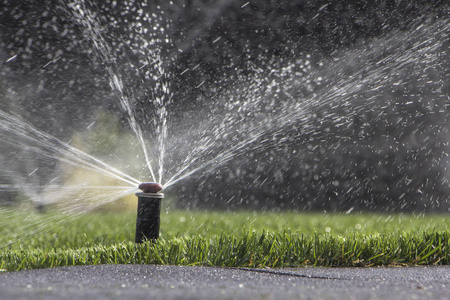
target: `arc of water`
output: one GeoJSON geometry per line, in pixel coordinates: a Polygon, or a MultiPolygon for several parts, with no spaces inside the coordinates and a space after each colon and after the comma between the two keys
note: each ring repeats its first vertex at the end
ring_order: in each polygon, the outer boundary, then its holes
{"type": "Polygon", "coordinates": [[[130,101],[124,92],[124,87],[121,79],[116,75],[120,73],[117,72],[114,59],[112,59],[111,48],[98,28],[99,28],[94,16],[86,6],[83,0],[70,3],[61,2],[62,5],[74,16],[75,20],[85,28],[87,35],[91,40],[96,51],[96,56],[106,68],[109,77],[110,85],[113,89],[119,93],[119,99],[121,107],[127,114],[129,123],[131,128],[137,137],[143,151],[146,164],[149,169],[152,179],[157,180],[151,164],[151,160],[147,148],[147,144],[143,136],[142,130],[137,122],[136,123],[135,113],[130,103],[130,101]]]}
{"type": "MultiPolygon", "coordinates": [[[[427,54],[437,50],[440,46],[442,41],[431,39],[427,39],[428,42],[419,42],[408,49],[400,51],[398,55],[389,55],[382,59],[368,64],[366,68],[362,68],[355,71],[351,80],[340,79],[332,88],[321,93],[314,95],[308,99],[304,99],[301,103],[297,103],[291,95],[286,94],[295,104],[284,111],[283,116],[276,121],[271,128],[267,129],[265,124],[260,124],[253,129],[253,135],[246,139],[234,145],[225,151],[217,155],[212,159],[190,171],[186,172],[191,164],[187,165],[171,177],[164,185],[165,188],[169,187],[180,181],[201,170],[211,167],[213,169],[217,168],[239,154],[239,151],[254,144],[252,149],[256,149],[261,144],[255,144],[259,139],[269,132],[278,133],[292,120],[299,120],[306,117],[307,109],[316,103],[325,104],[335,101],[345,102],[349,100],[365,86],[369,86],[374,83],[378,86],[387,85],[392,78],[392,75],[400,73],[400,70],[417,61],[426,61],[429,63],[435,62],[439,59],[438,55],[427,54]]],[[[430,32],[439,35],[442,31],[447,30],[448,21],[444,21],[436,24],[430,32]]],[[[213,143],[212,143],[201,149],[198,153],[205,153],[213,143]]],[[[422,36],[428,34],[428,30],[420,33],[422,36]]],[[[391,39],[397,39],[396,34],[391,39]]]]}
{"type": "Polygon", "coordinates": [[[16,146],[22,146],[22,143],[15,138],[21,138],[30,144],[30,150],[41,153],[43,155],[50,158],[57,158],[62,161],[106,174],[134,186],[140,183],[138,180],[109,165],[97,158],[88,154],[83,151],[72,146],[47,133],[37,129],[19,118],[0,110],[0,134],[4,137],[3,141],[16,146]],[[32,145],[40,146],[38,148],[32,145]]]}
{"type": "Polygon", "coordinates": [[[127,112],[128,116],[129,123],[131,127],[138,139],[143,151],[146,165],[148,167],[152,177],[156,179],[155,174],[151,165],[151,161],[148,154],[146,143],[144,139],[142,131],[136,120],[134,112],[131,106],[129,100],[125,96],[123,92],[123,86],[122,82],[112,70],[108,67],[108,73],[111,79],[110,84],[112,88],[117,90],[120,94],[120,103],[122,108],[127,112]]]}

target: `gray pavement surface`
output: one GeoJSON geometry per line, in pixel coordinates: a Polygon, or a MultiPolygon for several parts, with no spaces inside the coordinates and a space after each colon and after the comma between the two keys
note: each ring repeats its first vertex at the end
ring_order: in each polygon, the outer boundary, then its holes
{"type": "Polygon", "coordinates": [[[387,299],[450,299],[450,266],[359,268],[307,268],[285,269],[256,269],[141,265],[98,265],[96,266],[79,266],[48,269],[0,273],[0,299],[81,299],[85,300],[96,299],[245,299],[387,299]]]}

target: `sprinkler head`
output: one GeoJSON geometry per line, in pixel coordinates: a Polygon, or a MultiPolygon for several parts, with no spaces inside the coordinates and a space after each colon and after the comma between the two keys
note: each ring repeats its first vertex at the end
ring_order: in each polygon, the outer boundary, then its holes
{"type": "Polygon", "coordinates": [[[162,190],[163,188],[163,186],[161,184],[153,182],[143,182],[137,187],[140,189],[145,193],[151,193],[155,194],[162,190]]]}
{"type": "Polygon", "coordinates": [[[159,238],[160,218],[161,201],[164,197],[164,193],[159,193],[164,187],[158,183],[150,182],[144,182],[139,185],[139,188],[144,192],[135,194],[138,196],[138,201],[136,225],[136,230],[135,243],[141,243],[147,240],[155,240],[159,238]]]}

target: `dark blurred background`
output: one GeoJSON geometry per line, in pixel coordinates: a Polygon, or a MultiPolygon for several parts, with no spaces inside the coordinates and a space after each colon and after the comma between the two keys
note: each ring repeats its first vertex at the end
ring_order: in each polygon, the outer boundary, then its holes
{"type": "MultiPolygon", "coordinates": [[[[185,1],[153,1],[143,6],[144,1],[121,1],[85,2],[94,17],[106,25],[102,29],[113,54],[119,59],[133,64],[140,59],[139,54],[120,44],[120,37],[129,35],[129,20],[136,16],[139,9],[158,12],[148,23],[165,29],[152,36],[158,43],[148,46],[160,49],[165,80],[170,81],[171,90],[170,119],[175,128],[184,126],[175,120],[187,110],[205,110],[220,94],[224,98],[237,82],[258,68],[269,70],[283,67],[296,59],[307,57],[313,70],[329,62],[337,66],[324,84],[305,83],[296,90],[296,94],[306,98],[325,89],[331,89],[340,76],[348,78],[361,67],[359,60],[370,59],[381,62],[392,54],[388,51],[393,35],[403,38],[393,50],[409,49],[424,42],[415,35],[422,28],[435,28],[434,24],[442,23],[441,30],[448,37],[434,42],[437,46],[428,52],[436,57],[432,64],[417,59],[395,76],[402,76],[402,85],[388,80],[380,88],[371,87],[353,96],[350,105],[333,101],[310,107],[305,122],[298,120],[273,132],[268,131],[261,139],[261,147],[251,151],[242,152],[222,166],[196,174],[173,186],[168,193],[177,198],[176,205],[183,208],[234,209],[281,209],[343,211],[433,211],[448,212],[450,208],[449,161],[450,82],[449,77],[449,1],[354,1],[344,0],[322,1],[203,1],[189,0],[185,1]]],[[[0,19],[0,109],[22,115],[36,126],[64,139],[82,129],[91,118],[90,111],[100,109],[116,112],[120,109],[107,80],[102,72],[102,61],[92,60],[92,49],[79,24],[73,24],[64,12],[64,6],[58,1],[4,1],[0,19]],[[56,112],[64,117],[45,118],[56,112]]],[[[142,81],[125,67],[123,73],[129,88],[139,90],[142,81]]],[[[136,114],[141,117],[146,114],[146,105],[136,100],[136,114]]],[[[278,78],[285,85],[290,76],[289,72],[278,78]]],[[[136,92],[137,99],[154,92],[136,92]]],[[[5,182],[10,174],[2,172],[5,182]]],[[[284,101],[281,95],[276,101],[284,101]]]]}

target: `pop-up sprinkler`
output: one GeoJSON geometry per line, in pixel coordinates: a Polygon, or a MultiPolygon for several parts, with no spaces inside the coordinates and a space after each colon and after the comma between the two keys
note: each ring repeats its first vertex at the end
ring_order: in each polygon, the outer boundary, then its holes
{"type": "Polygon", "coordinates": [[[159,237],[160,219],[160,207],[161,201],[164,197],[164,193],[158,193],[164,188],[158,183],[147,182],[139,184],[139,188],[143,191],[135,194],[138,196],[138,201],[136,225],[135,243],[141,243],[147,240],[155,240],[159,237]]]}

